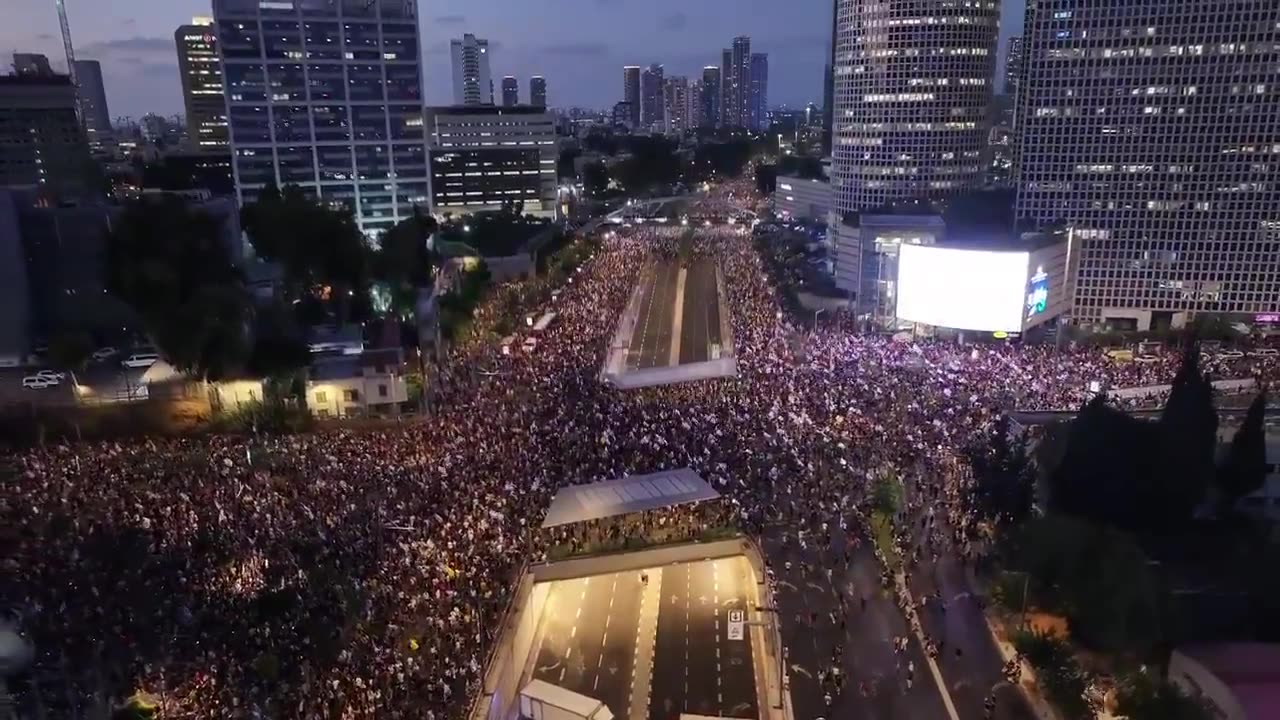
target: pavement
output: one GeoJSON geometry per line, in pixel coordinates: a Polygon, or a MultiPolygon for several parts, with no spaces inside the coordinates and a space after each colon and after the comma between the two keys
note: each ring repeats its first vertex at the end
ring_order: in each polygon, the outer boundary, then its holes
{"type": "Polygon", "coordinates": [[[705,362],[712,359],[712,345],[723,346],[715,261],[708,258],[697,258],[683,269],[677,260],[655,260],[641,279],[639,310],[626,364],[628,370],[647,369],[705,362]]]}
{"type": "Polygon", "coordinates": [[[740,556],[688,563],[678,563],[638,572],[631,570],[553,582],[538,632],[532,676],[603,701],[619,719],[675,720],[683,712],[726,717],[755,718],[759,712],[751,643],[745,633],[740,640],[729,638],[729,612],[744,609],[754,577],[745,558],[740,556]]]}
{"type": "Polygon", "coordinates": [[[674,307],[676,300],[676,291],[679,268],[678,263],[670,261],[655,261],[642,279],[639,312],[627,359],[627,369],[641,369],[665,366],[669,364],[673,331],[674,307]]]}
{"type": "Polygon", "coordinates": [[[683,317],[679,358],[679,364],[704,362],[712,358],[710,350],[712,345],[723,345],[720,335],[720,304],[718,300],[715,262],[708,258],[697,258],[688,267],[683,304],[683,317]]]}

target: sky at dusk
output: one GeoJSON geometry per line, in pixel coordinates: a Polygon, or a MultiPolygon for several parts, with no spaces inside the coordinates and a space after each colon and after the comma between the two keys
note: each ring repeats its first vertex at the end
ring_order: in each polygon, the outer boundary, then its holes
{"type": "MultiPolygon", "coordinates": [[[[824,56],[829,33],[831,0],[419,0],[426,103],[434,106],[452,101],[448,41],[468,31],[490,40],[495,87],[506,73],[520,77],[521,99],[527,101],[528,75],[541,74],[547,77],[549,104],[560,107],[578,105],[605,109],[621,98],[621,66],[628,64],[664,63],[667,75],[699,75],[703,66],[720,63],[720,51],[737,35],[751,35],[753,51],[770,53],[769,104],[821,103],[824,56]]],[[[170,115],[183,111],[173,32],[196,15],[211,15],[211,0],[65,0],[78,59],[97,59],[102,63],[111,115],[139,117],[149,111],[170,115]]],[[[8,66],[12,51],[47,54],[58,69],[65,66],[54,0],[0,0],[0,66],[8,66]]],[[[1024,3],[1020,0],[1003,0],[1000,55],[1008,35],[1021,33],[1024,3]]]]}

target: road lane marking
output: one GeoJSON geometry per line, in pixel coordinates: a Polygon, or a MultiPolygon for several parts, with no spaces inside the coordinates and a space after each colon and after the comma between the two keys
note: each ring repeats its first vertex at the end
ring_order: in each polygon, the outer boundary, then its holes
{"type": "Polygon", "coordinates": [[[571,629],[570,637],[572,638],[576,637],[576,625],[574,625],[571,629]]]}

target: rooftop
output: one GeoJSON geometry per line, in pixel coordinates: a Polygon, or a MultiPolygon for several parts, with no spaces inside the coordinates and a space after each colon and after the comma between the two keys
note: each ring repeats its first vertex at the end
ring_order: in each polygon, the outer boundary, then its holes
{"type": "Polygon", "coordinates": [[[568,486],[558,491],[542,524],[546,528],[715,499],[720,497],[719,493],[690,468],[682,468],[649,474],[632,476],[589,484],[568,486]]]}

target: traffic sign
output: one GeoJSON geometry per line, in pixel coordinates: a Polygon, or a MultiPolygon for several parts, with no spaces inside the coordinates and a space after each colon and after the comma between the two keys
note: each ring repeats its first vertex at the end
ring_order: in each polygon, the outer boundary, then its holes
{"type": "Polygon", "coordinates": [[[728,614],[728,626],[727,635],[729,640],[738,640],[740,641],[744,639],[744,614],[742,610],[730,610],[728,614]]]}

